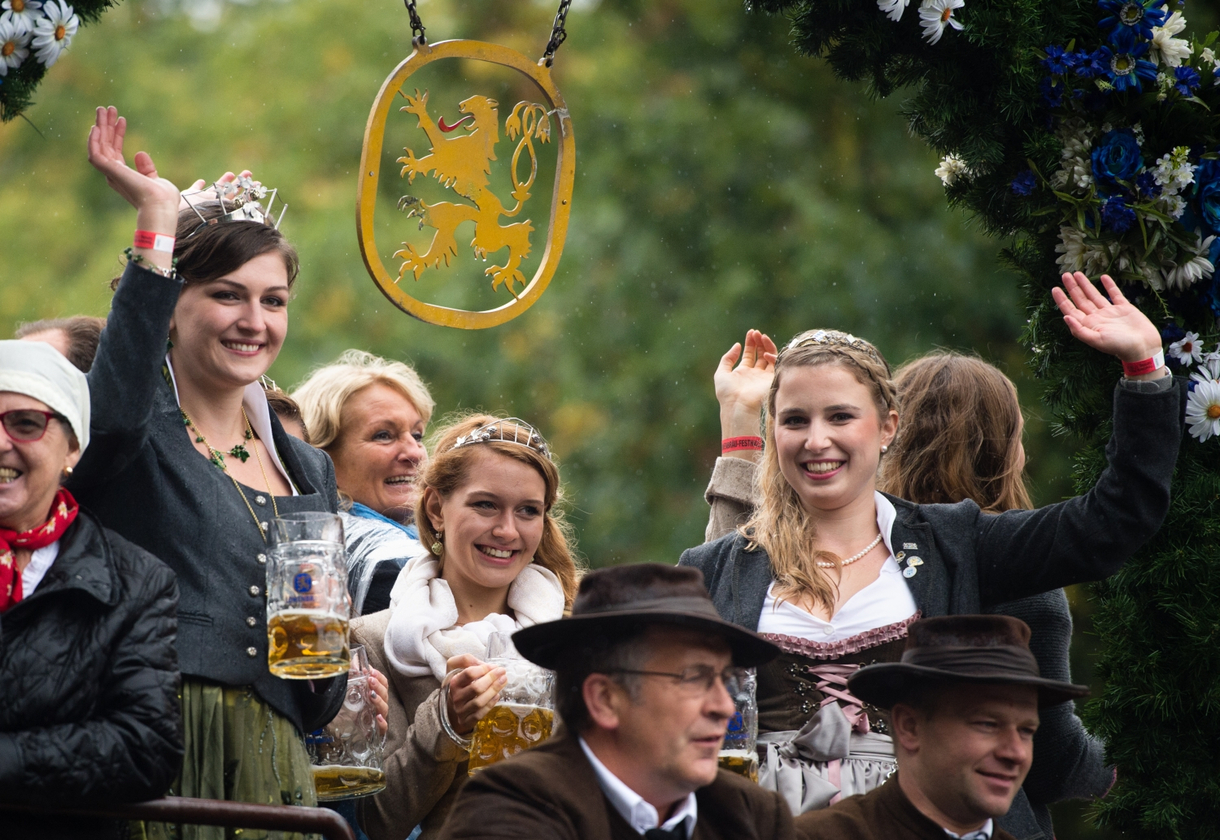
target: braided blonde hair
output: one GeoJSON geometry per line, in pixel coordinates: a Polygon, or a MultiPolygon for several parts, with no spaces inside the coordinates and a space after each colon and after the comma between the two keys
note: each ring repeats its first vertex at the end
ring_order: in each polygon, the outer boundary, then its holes
{"type": "Polygon", "coordinates": [[[775,593],[778,601],[812,602],[832,611],[837,594],[835,581],[816,565],[823,559],[839,565],[841,558],[817,548],[816,528],[797,493],[781,472],[775,439],[776,395],[785,371],[793,368],[840,365],[869,390],[881,417],[897,409],[897,396],[889,365],[874,345],[860,338],[836,330],[811,330],[797,335],[778,356],[766,405],[765,444],[761,467],[757,473],[755,497],[759,500],[751,519],[738,530],[749,541],[748,550],[762,548],[767,551],[777,583],[775,593]]]}

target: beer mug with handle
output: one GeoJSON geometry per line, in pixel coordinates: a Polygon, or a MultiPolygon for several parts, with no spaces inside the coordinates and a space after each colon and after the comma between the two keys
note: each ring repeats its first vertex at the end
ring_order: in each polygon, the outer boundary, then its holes
{"type": "Polygon", "coordinates": [[[756,691],[757,679],[755,669],[744,669],[745,674],[733,693],[736,709],[734,717],[730,719],[724,742],[719,755],[719,764],[721,768],[737,773],[757,782],[759,777],[759,766],[756,748],[757,736],[757,708],[756,691]]]}
{"type": "Polygon", "coordinates": [[[553,688],[555,674],[520,657],[507,634],[494,633],[490,636],[487,664],[505,668],[507,681],[496,703],[476,725],[472,735],[468,771],[472,775],[481,769],[546,741],[552,733],[554,717],[553,688]]]}
{"type": "Polygon", "coordinates": [[[288,679],[311,679],[335,676],[346,672],[349,666],[348,621],[350,613],[342,523],[337,515],[324,512],[288,513],[274,520],[274,544],[269,552],[267,568],[268,662],[271,674],[288,679]]]}
{"type": "Polygon", "coordinates": [[[386,782],[382,764],[384,739],[377,726],[371,677],[364,648],[358,644],[350,648],[350,666],[344,704],[334,719],[324,728],[306,736],[306,744],[310,757],[318,801],[332,801],[369,795],[385,789],[386,782]]]}

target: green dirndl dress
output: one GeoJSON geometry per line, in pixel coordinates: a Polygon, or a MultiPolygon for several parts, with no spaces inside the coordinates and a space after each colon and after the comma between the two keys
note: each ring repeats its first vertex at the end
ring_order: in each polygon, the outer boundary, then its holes
{"type": "MultiPolygon", "coordinates": [[[[277,713],[249,688],[224,686],[192,678],[183,679],[182,700],[185,751],[182,771],[168,795],[224,800],[254,804],[316,806],[317,801],[308,754],[302,736],[291,721],[277,713]]],[[[147,840],[300,840],[314,836],[258,829],[148,823],[144,825],[147,840]]]]}

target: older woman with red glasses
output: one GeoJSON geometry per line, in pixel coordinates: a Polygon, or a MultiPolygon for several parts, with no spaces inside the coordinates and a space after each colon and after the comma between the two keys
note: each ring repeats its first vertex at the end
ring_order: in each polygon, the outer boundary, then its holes
{"type": "Polygon", "coordinates": [[[182,754],[178,700],[179,679],[175,649],[177,590],[173,572],[151,555],[101,526],[59,482],[70,474],[89,442],[90,401],[85,376],[48,343],[0,340],[0,802],[48,808],[44,814],[9,813],[4,816],[4,836],[106,837],[122,827],[113,821],[65,817],[53,813],[68,800],[81,808],[147,800],[164,794],[177,771],[182,754]]]}

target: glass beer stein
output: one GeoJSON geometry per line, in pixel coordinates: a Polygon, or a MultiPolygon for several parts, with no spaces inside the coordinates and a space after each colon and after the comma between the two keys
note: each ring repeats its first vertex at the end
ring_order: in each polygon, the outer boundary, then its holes
{"type": "Polygon", "coordinates": [[[719,756],[719,767],[737,773],[757,782],[759,777],[759,766],[756,748],[757,736],[757,709],[756,692],[757,678],[755,669],[746,669],[746,676],[741,679],[737,691],[733,694],[737,712],[730,720],[719,756]]]}
{"type": "MultiPolygon", "coordinates": [[[[485,767],[542,743],[551,736],[554,723],[553,684],[555,674],[516,655],[492,656],[486,663],[506,669],[507,681],[496,703],[474,727],[467,771],[471,775],[485,767]]],[[[494,637],[488,653],[494,653],[498,647],[515,654],[507,637],[500,644],[494,637]]]]}
{"type": "Polygon", "coordinates": [[[268,661],[270,673],[285,679],[311,679],[337,676],[349,669],[348,626],[350,603],[346,583],[346,568],[342,524],[337,515],[323,512],[289,513],[273,521],[274,547],[269,551],[267,569],[268,661]]]}
{"type": "Polygon", "coordinates": [[[364,648],[356,644],[350,648],[351,660],[344,704],[336,716],[326,727],[307,736],[306,740],[318,800],[324,802],[370,795],[385,789],[386,783],[382,764],[383,737],[378,730],[372,696],[372,686],[364,648]]]}

